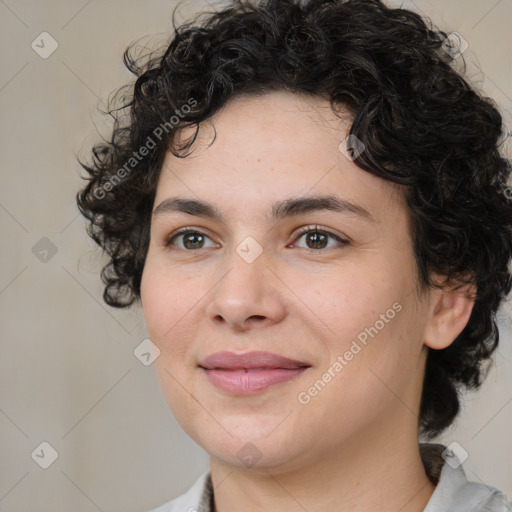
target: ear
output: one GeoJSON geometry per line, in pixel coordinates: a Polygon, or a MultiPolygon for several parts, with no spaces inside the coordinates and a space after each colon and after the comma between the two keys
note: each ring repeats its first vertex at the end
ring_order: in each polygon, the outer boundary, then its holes
{"type": "Polygon", "coordinates": [[[429,317],[426,324],[424,339],[425,345],[436,350],[443,349],[449,346],[462,331],[468,323],[473,308],[476,295],[476,287],[473,285],[464,285],[458,284],[458,286],[446,287],[441,290],[436,288],[431,289],[431,303],[429,309],[429,317]]]}

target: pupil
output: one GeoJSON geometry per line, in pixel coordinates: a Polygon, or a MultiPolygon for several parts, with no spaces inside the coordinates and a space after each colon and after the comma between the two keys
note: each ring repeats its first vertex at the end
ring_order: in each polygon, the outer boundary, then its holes
{"type": "Polygon", "coordinates": [[[201,237],[203,236],[196,233],[189,233],[185,235],[184,239],[184,243],[185,247],[190,248],[191,248],[190,245],[192,245],[192,248],[197,248],[197,245],[194,245],[194,241],[191,242],[193,243],[189,243],[191,239],[195,238],[199,239],[203,238],[201,237]]]}
{"type": "Polygon", "coordinates": [[[313,245],[317,245],[319,244],[323,246],[321,247],[325,247],[326,246],[322,243],[326,241],[326,236],[327,235],[316,232],[314,232],[314,234],[308,236],[308,241],[312,241],[313,245]]]}

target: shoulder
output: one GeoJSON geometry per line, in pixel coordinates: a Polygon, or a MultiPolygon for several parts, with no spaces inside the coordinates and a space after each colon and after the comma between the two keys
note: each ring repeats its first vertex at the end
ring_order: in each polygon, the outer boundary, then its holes
{"type": "Polygon", "coordinates": [[[446,447],[439,445],[423,445],[422,456],[429,452],[423,461],[431,479],[438,480],[435,490],[423,512],[508,512],[512,510],[504,492],[491,486],[480,483],[468,481],[462,465],[453,453],[447,453],[446,447]]]}
{"type": "Polygon", "coordinates": [[[209,471],[207,471],[201,475],[187,492],[168,502],[163,504],[156,508],[147,512],[209,512],[208,508],[204,508],[204,503],[205,499],[209,499],[209,491],[210,475],[209,471]]]}

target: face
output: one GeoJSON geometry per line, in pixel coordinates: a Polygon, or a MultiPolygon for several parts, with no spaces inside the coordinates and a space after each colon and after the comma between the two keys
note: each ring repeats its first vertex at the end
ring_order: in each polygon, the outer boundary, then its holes
{"type": "Polygon", "coordinates": [[[183,429],[214,458],[229,466],[284,470],[311,463],[327,454],[346,453],[363,442],[375,445],[392,431],[417,436],[417,417],[410,412],[419,404],[426,351],[423,342],[429,299],[418,292],[408,213],[401,189],[358,168],[340,149],[350,124],[348,114],[342,120],[331,111],[327,100],[274,91],[262,97],[237,97],[200,129],[193,154],[183,159],[167,154],[158,183],[151,226],[151,238],[141,284],[141,298],[148,334],[161,353],[154,363],[165,398],[183,429]]]}

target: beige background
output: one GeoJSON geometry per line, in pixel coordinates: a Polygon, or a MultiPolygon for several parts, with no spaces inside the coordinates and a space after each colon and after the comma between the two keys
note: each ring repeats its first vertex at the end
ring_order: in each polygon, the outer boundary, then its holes
{"type": "MultiPolygon", "coordinates": [[[[141,364],[132,351],[146,336],[141,312],[109,309],[101,300],[100,255],[85,233],[85,224],[76,209],[74,196],[81,184],[75,154],[85,156],[92,143],[97,140],[96,127],[106,134],[107,124],[96,109],[111,91],[131,78],[121,64],[121,53],[131,41],[147,34],[168,34],[174,1],[70,0],[66,1],[0,0],[1,59],[0,90],[2,187],[0,191],[0,222],[2,233],[0,276],[1,345],[0,366],[0,511],[115,511],[134,512],[147,510],[186,490],[207,465],[207,457],[179,428],[164,402],[152,367],[141,364]],[[30,46],[43,30],[49,32],[59,46],[51,56],[44,60],[30,46]],[[45,440],[58,452],[58,457],[48,469],[42,469],[30,455],[45,440]],[[34,254],[33,247],[49,250],[42,238],[47,237],[57,252],[47,254],[45,263],[34,254]]],[[[501,343],[495,367],[481,391],[469,397],[461,420],[440,440],[447,444],[456,440],[470,453],[465,465],[469,478],[499,487],[512,497],[512,322],[510,305],[500,313],[501,343]]],[[[496,99],[512,129],[511,32],[512,0],[414,0],[402,4],[428,14],[448,32],[457,31],[467,40],[468,74],[477,86],[496,99]]],[[[204,9],[204,0],[185,2],[182,12],[204,9]]]]}

